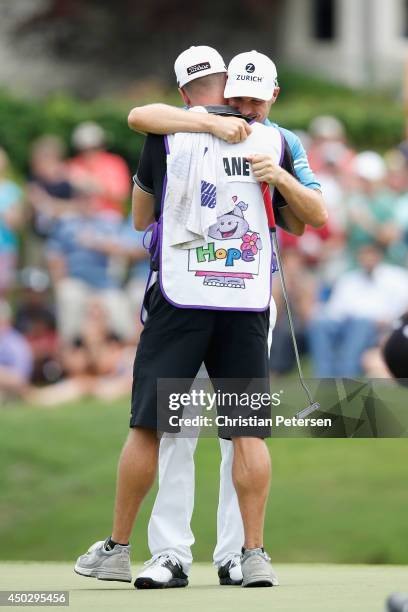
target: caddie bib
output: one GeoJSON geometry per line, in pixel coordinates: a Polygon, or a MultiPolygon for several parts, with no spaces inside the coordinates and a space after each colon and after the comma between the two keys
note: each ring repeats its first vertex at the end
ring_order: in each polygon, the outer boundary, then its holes
{"type": "MultiPolygon", "coordinates": [[[[262,153],[271,155],[276,164],[282,164],[284,145],[280,131],[276,128],[253,122],[251,135],[243,142],[234,145],[223,142],[220,147],[227,184],[225,195],[233,205],[231,212],[220,216],[208,232],[208,242],[204,246],[188,249],[170,245],[171,229],[166,221],[169,208],[172,204],[163,192],[162,211],[159,227],[160,235],[160,261],[159,276],[162,293],[172,305],[182,308],[193,308],[246,311],[263,311],[268,308],[271,298],[273,251],[260,185],[252,174],[251,165],[246,159],[249,154],[262,153]]],[[[202,191],[201,206],[209,205],[214,199],[207,196],[216,194],[216,185],[206,185],[202,191]]],[[[168,138],[167,152],[171,153],[172,139],[168,138]]]]}

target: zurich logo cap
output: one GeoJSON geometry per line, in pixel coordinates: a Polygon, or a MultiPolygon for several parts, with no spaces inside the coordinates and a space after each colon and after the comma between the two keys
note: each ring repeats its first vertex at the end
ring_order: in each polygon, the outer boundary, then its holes
{"type": "Polygon", "coordinates": [[[277,70],[273,61],[265,55],[254,50],[253,51],[242,53],[235,56],[231,61],[228,67],[228,77],[224,93],[225,98],[242,97],[249,97],[264,100],[270,100],[273,96],[274,90],[277,85],[277,70]]]}

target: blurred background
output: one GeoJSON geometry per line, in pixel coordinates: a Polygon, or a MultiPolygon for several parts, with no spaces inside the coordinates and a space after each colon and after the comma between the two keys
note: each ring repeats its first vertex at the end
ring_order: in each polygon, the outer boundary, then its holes
{"type": "MultiPolygon", "coordinates": [[[[180,105],[173,70],[175,56],[193,43],[215,46],[228,62],[234,54],[256,48],[276,61],[281,92],[269,119],[299,134],[322,188],[329,212],[329,223],[321,230],[308,229],[300,239],[280,232],[289,294],[305,371],[319,377],[390,377],[380,348],[408,307],[408,2],[404,0],[244,0],[198,3],[153,1],[143,4],[125,0],[19,0],[13,3],[0,0],[0,536],[9,545],[0,549],[2,559],[70,559],[109,533],[116,463],[127,428],[133,359],[141,329],[139,313],[148,271],[147,251],[143,247],[143,233],[134,231],[129,217],[131,182],[145,138],[127,129],[127,114],[132,106],[159,101],[180,105]]],[[[407,504],[408,451],[404,441],[276,440],[270,444],[277,469],[268,517],[267,546],[278,560],[389,563],[406,563],[408,530],[404,510],[407,504]]],[[[218,461],[217,441],[206,439],[199,444],[195,556],[207,560],[214,540],[218,461]]],[[[295,376],[293,352],[278,277],[273,286],[278,313],[270,364],[272,385],[295,376]]],[[[153,496],[149,496],[135,534],[135,559],[147,558],[145,527],[153,496]]]]}

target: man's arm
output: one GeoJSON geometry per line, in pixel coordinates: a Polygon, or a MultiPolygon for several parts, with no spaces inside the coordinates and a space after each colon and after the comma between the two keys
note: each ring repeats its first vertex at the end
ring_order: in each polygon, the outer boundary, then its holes
{"type": "Polygon", "coordinates": [[[296,216],[288,205],[278,208],[279,214],[276,218],[277,225],[281,227],[286,231],[294,235],[299,236],[303,235],[305,228],[305,223],[303,222],[296,216]]]}
{"type": "Polygon", "coordinates": [[[19,229],[22,225],[24,221],[23,211],[19,200],[1,213],[0,217],[7,228],[13,231],[19,229]]]}
{"type": "Polygon", "coordinates": [[[134,184],[132,194],[132,216],[133,224],[136,230],[141,231],[145,230],[155,219],[154,166],[154,159],[160,156],[166,156],[163,138],[160,138],[155,135],[149,134],[146,138],[137,171],[133,178],[134,184]],[[159,141],[161,147],[159,151],[158,147],[159,141]]]}
{"type": "Polygon", "coordinates": [[[147,258],[146,248],[129,244],[118,236],[107,237],[99,235],[97,236],[87,236],[81,240],[81,244],[89,249],[95,250],[108,256],[121,257],[130,259],[133,262],[141,261],[147,258]]]}
{"type": "Polygon", "coordinates": [[[300,222],[311,225],[316,228],[322,227],[327,221],[328,217],[321,192],[318,190],[303,186],[300,182],[285,170],[275,163],[270,155],[260,154],[248,156],[248,160],[251,162],[254,175],[259,182],[266,182],[273,185],[277,188],[288,205],[288,210],[282,209],[282,216],[286,220],[285,214],[289,219],[289,209],[300,222]]]}
{"type": "Polygon", "coordinates": [[[53,252],[48,252],[47,255],[47,260],[49,273],[52,280],[52,285],[57,285],[59,281],[66,277],[67,273],[66,264],[64,257],[59,253],[53,252]]]}
{"type": "Polygon", "coordinates": [[[25,386],[27,382],[21,374],[11,367],[0,366],[0,390],[20,394],[22,390],[25,386]]]}
{"type": "Polygon", "coordinates": [[[48,240],[46,244],[45,255],[49,273],[52,281],[52,285],[57,285],[59,281],[67,276],[67,250],[65,230],[66,226],[63,223],[56,226],[56,230],[48,240]]]}
{"type": "Polygon", "coordinates": [[[139,231],[145,230],[149,224],[153,223],[155,219],[154,214],[154,196],[140,188],[136,183],[135,183],[132,194],[132,216],[135,229],[139,231]]]}
{"type": "Polygon", "coordinates": [[[251,132],[251,128],[245,120],[237,117],[225,117],[203,112],[193,112],[163,104],[157,103],[134,108],[129,112],[128,121],[129,127],[135,131],[162,135],[167,134],[173,134],[178,132],[209,133],[229,143],[238,143],[246,139],[251,132]]]}

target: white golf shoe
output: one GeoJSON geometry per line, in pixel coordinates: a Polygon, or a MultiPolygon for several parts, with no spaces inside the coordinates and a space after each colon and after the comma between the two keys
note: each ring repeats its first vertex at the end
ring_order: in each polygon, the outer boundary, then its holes
{"type": "Polygon", "coordinates": [[[138,589],[178,588],[179,587],[184,587],[188,585],[188,577],[183,571],[182,565],[174,554],[168,553],[163,553],[158,555],[154,555],[151,560],[145,563],[146,568],[139,573],[135,581],[134,586],[138,589]]]}
{"type": "Polygon", "coordinates": [[[241,567],[241,553],[234,553],[227,556],[218,567],[218,573],[219,581],[220,585],[241,585],[243,579],[241,567]]]}

